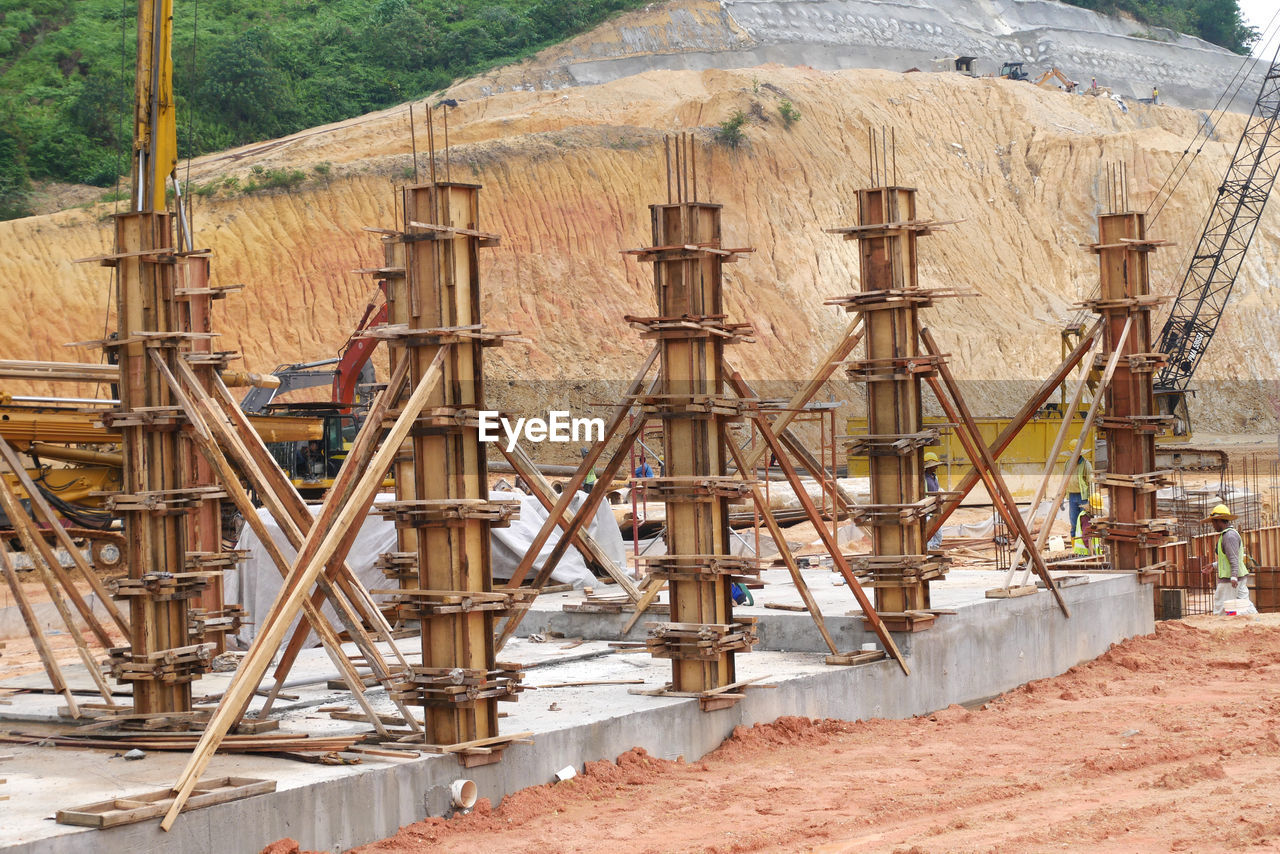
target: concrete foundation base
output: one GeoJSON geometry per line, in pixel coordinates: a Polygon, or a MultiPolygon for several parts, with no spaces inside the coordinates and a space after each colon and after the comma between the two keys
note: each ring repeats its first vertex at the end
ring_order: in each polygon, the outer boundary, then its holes
{"type": "MultiPolygon", "coordinates": [[[[555,610],[570,594],[551,596],[524,625],[548,633],[555,624],[570,637],[594,637],[582,643],[513,641],[500,657],[525,663],[530,687],[573,681],[626,680],[629,684],[530,690],[505,708],[504,732],[534,731],[534,744],[511,746],[498,764],[464,770],[453,756],[424,756],[401,760],[365,756],[362,765],[330,767],[248,756],[219,755],[207,775],[273,778],[277,792],[184,813],[169,834],[161,831],[156,820],[99,831],[63,826],[50,820],[55,810],[170,786],[188,756],[154,753],[135,763],[102,752],[0,744],[0,753],[13,756],[0,764],[1,794],[9,795],[0,824],[0,851],[29,853],[182,851],[255,852],[276,839],[293,836],[307,849],[341,850],[393,834],[399,827],[443,810],[443,789],[459,778],[475,780],[480,796],[496,803],[509,792],[553,781],[558,769],[616,756],[638,745],[657,757],[694,760],[718,746],[737,726],[768,722],[787,715],[848,719],[901,718],[986,699],[1032,680],[1053,676],[1106,651],[1112,643],[1153,631],[1152,588],[1127,575],[1099,575],[1062,591],[1073,615],[1064,619],[1048,593],[997,601],[984,599],[983,592],[1003,581],[994,572],[956,571],[934,590],[935,606],[958,611],[939,618],[934,628],[898,639],[913,673],[907,677],[891,659],[850,667],[826,666],[809,615],[755,608],[768,649],[738,657],[740,678],[766,677],[732,708],[703,713],[695,700],[632,695],[629,688],[656,689],[667,680],[670,666],[643,653],[617,654],[606,645],[627,615],[571,615],[555,610]]],[[[293,689],[300,697],[283,716],[282,730],[325,734],[360,731],[361,725],[335,721],[314,710],[347,696],[323,687],[324,656],[316,649],[305,662],[314,683],[293,689]]],[[[859,616],[843,614],[852,598],[814,571],[812,585],[831,614],[827,619],[843,650],[857,649],[864,639],[859,616]]],[[[6,709],[20,716],[30,695],[0,708],[0,729],[27,731],[39,725],[4,723],[6,709]]],[[[771,583],[757,601],[779,601],[783,586],[771,583]]]]}

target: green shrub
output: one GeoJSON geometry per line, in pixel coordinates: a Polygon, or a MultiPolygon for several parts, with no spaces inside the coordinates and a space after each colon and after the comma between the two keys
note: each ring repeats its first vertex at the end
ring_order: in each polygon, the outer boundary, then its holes
{"type": "Polygon", "coordinates": [[[778,111],[784,123],[785,127],[790,128],[802,117],[799,111],[789,99],[782,99],[778,106],[778,111]]]}
{"type": "Polygon", "coordinates": [[[739,109],[727,119],[719,124],[715,136],[716,140],[730,148],[738,148],[745,138],[743,128],[747,122],[747,115],[739,109]]]}

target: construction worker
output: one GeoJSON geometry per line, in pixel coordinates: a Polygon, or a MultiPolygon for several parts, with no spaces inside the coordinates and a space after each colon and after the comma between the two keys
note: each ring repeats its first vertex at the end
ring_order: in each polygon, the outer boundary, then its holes
{"type": "MultiPolygon", "coordinates": [[[[941,463],[937,454],[933,452],[926,452],[924,456],[924,480],[927,494],[932,495],[940,493],[940,486],[937,475],[937,471],[941,463]]],[[[931,551],[940,549],[942,542],[941,528],[930,538],[927,544],[927,549],[931,551]]]]}
{"type": "Polygon", "coordinates": [[[632,475],[636,478],[650,478],[654,477],[654,472],[652,468],[648,463],[645,455],[642,452],[639,456],[639,464],[634,470],[632,475]]]}
{"type": "Polygon", "coordinates": [[[1219,534],[1215,550],[1218,581],[1214,601],[1214,614],[1222,614],[1227,601],[1233,599],[1249,600],[1247,561],[1241,536],[1231,523],[1236,517],[1225,504],[1219,504],[1213,508],[1208,517],[1202,521],[1209,522],[1219,534]]]}
{"type": "MultiPolygon", "coordinates": [[[[582,486],[582,491],[590,493],[597,481],[597,474],[593,465],[588,472],[582,486]]],[[[580,450],[581,457],[584,459],[588,457],[590,452],[590,448],[583,446],[580,450]]]]}
{"type": "Polygon", "coordinates": [[[1082,508],[1076,519],[1073,531],[1073,553],[1079,556],[1096,555],[1102,553],[1101,540],[1092,534],[1092,519],[1101,515],[1103,510],[1103,499],[1101,494],[1095,492],[1090,497],[1088,504],[1082,508]]]}
{"type": "MultiPolygon", "coordinates": [[[[1068,499],[1068,523],[1074,526],[1085,503],[1085,497],[1093,494],[1093,470],[1092,466],[1085,456],[1086,451],[1082,450],[1069,484],[1068,499]]],[[[1080,440],[1072,440],[1068,445],[1068,452],[1073,454],[1080,446],[1080,440]]]]}

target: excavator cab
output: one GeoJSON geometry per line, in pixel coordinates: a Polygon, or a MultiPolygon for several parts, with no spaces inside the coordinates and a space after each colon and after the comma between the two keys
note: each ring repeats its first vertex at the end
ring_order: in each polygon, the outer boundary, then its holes
{"type": "Polygon", "coordinates": [[[1002,66],[999,75],[1001,78],[1013,80],[1024,81],[1028,79],[1028,75],[1024,68],[1024,63],[1020,62],[1006,61],[1002,66]]]}

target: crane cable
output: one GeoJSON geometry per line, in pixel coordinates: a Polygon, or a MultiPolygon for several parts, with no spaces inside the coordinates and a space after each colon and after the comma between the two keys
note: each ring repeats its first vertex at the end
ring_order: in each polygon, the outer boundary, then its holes
{"type": "Polygon", "coordinates": [[[1197,132],[1154,195],[1146,210],[1149,215],[1148,225],[1153,224],[1174,194],[1211,137],[1216,126],[1250,77],[1280,31],[1272,29],[1280,16],[1279,8],[1263,30],[1261,48],[1257,54],[1245,57],[1222,93],[1197,132]],[[1150,213],[1160,195],[1185,159],[1203,131],[1204,137],[1176,179],[1154,214],[1150,213]]]}

